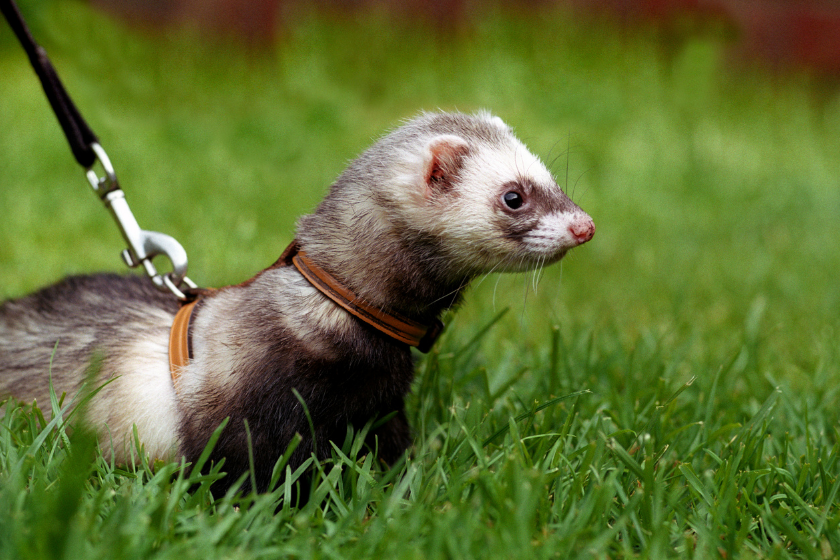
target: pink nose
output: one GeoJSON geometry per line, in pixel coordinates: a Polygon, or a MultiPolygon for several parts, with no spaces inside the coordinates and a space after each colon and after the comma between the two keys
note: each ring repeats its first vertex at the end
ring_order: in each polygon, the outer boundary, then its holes
{"type": "Polygon", "coordinates": [[[569,230],[576,241],[580,244],[586,243],[594,237],[595,229],[594,223],[589,216],[580,216],[574,223],[569,226],[569,230]]]}

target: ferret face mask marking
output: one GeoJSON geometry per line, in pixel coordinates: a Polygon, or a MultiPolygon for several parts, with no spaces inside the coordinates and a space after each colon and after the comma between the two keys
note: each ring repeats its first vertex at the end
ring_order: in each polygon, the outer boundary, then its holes
{"type": "MultiPolygon", "coordinates": [[[[320,460],[328,457],[332,441],[343,442],[349,423],[361,427],[373,417],[392,415],[369,433],[369,443],[388,464],[398,459],[412,443],[403,407],[413,379],[414,365],[409,345],[349,313],[285,261],[286,257],[245,283],[208,292],[192,313],[192,359],[178,370],[177,392],[169,372],[169,335],[179,304],[137,276],[98,275],[71,277],[32,295],[0,305],[0,391],[26,401],[49,402],[50,372],[56,393],[77,394],[92,356],[102,357],[97,384],[112,381],[91,401],[87,421],[101,429],[104,452],[120,463],[131,459],[133,425],[146,449],[156,457],[198,459],[217,425],[229,419],[210,459],[225,462],[226,478],[216,483],[219,494],[248,470],[250,441],[257,486],[265,490],[276,461],[297,433],[303,438],[288,462],[293,471],[316,450],[320,460]],[[308,416],[296,396],[305,401],[308,416]]],[[[307,255],[310,270],[321,270],[366,307],[425,326],[435,325],[443,311],[458,302],[470,279],[487,272],[525,270],[559,260],[570,249],[591,239],[595,231],[591,218],[567,198],[543,164],[525,148],[500,119],[484,114],[425,113],[380,139],[347,167],[314,212],[299,219],[294,247],[307,255]]]]}

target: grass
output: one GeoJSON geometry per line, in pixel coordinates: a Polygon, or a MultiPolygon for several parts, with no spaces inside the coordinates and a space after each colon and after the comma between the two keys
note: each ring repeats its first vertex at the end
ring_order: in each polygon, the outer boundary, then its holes
{"type": "MultiPolygon", "coordinates": [[[[422,109],[488,107],[511,124],[597,222],[596,239],[541,275],[487,277],[472,289],[435,351],[421,360],[408,412],[416,431],[414,457],[386,473],[359,451],[353,433],[318,470],[308,504],[296,508],[285,499],[298,475],[279,469],[276,491],[262,496],[213,496],[210,478],[199,478],[181,464],[121,466],[103,460],[82,428],[68,432],[65,422],[76,403],[38,403],[43,409],[6,405],[0,437],[0,555],[4,558],[248,558],[273,557],[514,558],[828,558],[840,555],[840,344],[837,236],[840,100],[835,88],[803,76],[774,76],[728,64],[724,41],[712,32],[687,37],[664,53],[654,31],[619,32],[607,23],[584,24],[552,10],[516,14],[492,9],[464,29],[443,32],[380,18],[352,19],[302,13],[272,50],[256,51],[203,41],[186,31],[137,32],[74,3],[42,2],[21,7],[113,161],[140,224],[179,238],[190,255],[190,276],[200,284],[218,286],[243,280],[272,262],[291,238],[295,218],[311,209],[343,165],[386,128],[422,109]]],[[[121,241],[106,212],[90,193],[19,49],[7,32],[0,37],[0,217],[0,297],[14,297],[71,273],[120,268],[121,241]]]]}

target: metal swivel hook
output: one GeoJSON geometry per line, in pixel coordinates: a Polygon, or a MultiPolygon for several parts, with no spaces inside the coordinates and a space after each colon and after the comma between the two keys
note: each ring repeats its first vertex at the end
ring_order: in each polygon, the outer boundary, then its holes
{"type": "Polygon", "coordinates": [[[126,201],[124,192],[120,188],[113,167],[106,153],[97,142],[90,145],[105,173],[101,178],[91,165],[86,174],[90,185],[112,214],[128,247],[122,251],[121,255],[125,263],[132,268],[142,265],[147,274],[158,289],[171,292],[179,299],[184,300],[188,299],[182,289],[198,287],[186,275],[188,262],[186,252],[178,241],[166,234],[142,230],[139,226],[126,201]],[[172,271],[164,274],[159,273],[151,260],[160,254],[168,258],[172,266],[172,271]]]}

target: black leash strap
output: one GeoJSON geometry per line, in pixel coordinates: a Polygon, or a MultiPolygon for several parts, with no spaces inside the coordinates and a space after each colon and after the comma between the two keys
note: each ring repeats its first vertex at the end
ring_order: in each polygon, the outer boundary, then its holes
{"type": "Polygon", "coordinates": [[[81,166],[89,168],[96,162],[97,156],[91,147],[92,143],[98,143],[97,137],[89,127],[66,91],[44,49],[33,38],[13,0],[0,0],[0,9],[17,37],[28,56],[32,66],[41,82],[46,95],[70,145],[74,157],[81,166]]]}

